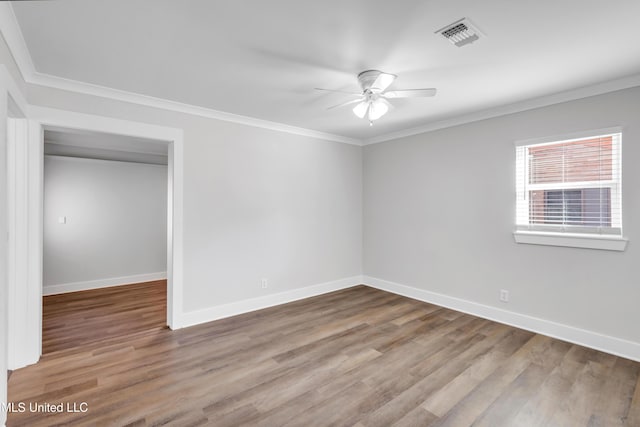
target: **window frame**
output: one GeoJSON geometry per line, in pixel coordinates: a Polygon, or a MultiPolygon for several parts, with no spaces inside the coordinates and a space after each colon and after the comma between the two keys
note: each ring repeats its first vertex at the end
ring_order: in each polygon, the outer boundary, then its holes
{"type": "Polygon", "coordinates": [[[628,240],[622,235],[622,210],[618,216],[619,221],[609,227],[596,227],[560,224],[530,224],[529,191],[540,191],[557,189],[574,190],[597,187],[610,188],[610,206],[614,207],[614,192],[618,206],[622,207],[622,179],[621,172],[623,127],[613,127],[524,140],[514,141],[516,155],[515,164],[515,183],[516,187],[515,226],[513,233],[516,243],[598,249],[624,251],[628,240]],[[574,183],[548,184],[528,184],[529,168],[529,163],[526,158],[521,157],[527,153],[522,147],[537,145],[549,145],[576,140],[592,138],[620,133],[612,168],[613,179],[606,181],[586,181],[574,183]],[[522,203],[526,203],[527,207],[522,210],[522,203]]]}

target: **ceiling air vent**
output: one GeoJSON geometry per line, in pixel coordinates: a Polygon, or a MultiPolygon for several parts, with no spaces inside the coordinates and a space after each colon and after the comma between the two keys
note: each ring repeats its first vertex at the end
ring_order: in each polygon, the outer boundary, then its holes
{"type": "Polygon", "coordinates": [[[435,32],[437,34],[441,34],[446,39],[455,45],[459,47],[472,43],[480,38],[482,34],[467,18],[463,18],[451,24],[450,24],[435,32]]]}

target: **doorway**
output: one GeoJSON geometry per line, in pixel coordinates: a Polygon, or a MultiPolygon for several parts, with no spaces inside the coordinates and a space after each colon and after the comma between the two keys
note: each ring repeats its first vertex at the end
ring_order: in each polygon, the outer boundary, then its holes
{"type": "Polygon", "coordinates": [[[37,362],[42,352],[42,307],[43,283],[42,276],[43,232],[42,228],[43,220],[44,132],[48,129],[67,129],[82,132],[91,132],[137,138],[142,138],[168,147],[167,166],[168,183],[167,190],[167,252],[166,323],[172,329],[180,328],[182,315],[183,235],[182,207],[183,203],[183,133],[182,129],[53,109],[32,106],[29,111],[29,140],[28,161],[23,172],[28,182],[28,227],[31,240],[28,246],[29,276],[26,287],[38,297],[39,302],[25,307],[16,304],[17,312],[31,308],[28,321],[19,325],[20,333],[30,343],[17,353],[14,362],[10,368],[15,369],[37,362]]]}
{"type": "Polygon", "coordinates": [[[43,273],[43,295],[42,350],[44,354],[129,335],[151,329],[163,328],[167,325],[166,314],[168,143],[133,137],[46,126],[44,130],[43,273]]]}

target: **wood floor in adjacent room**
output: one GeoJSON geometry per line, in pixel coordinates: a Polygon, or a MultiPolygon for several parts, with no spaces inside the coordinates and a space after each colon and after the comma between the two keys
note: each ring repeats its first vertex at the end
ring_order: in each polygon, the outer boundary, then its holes
{"type": "Polygon", "coordinates": [[[136,332],[166,327],[166,280],[149,282],[53,295],[43,297],[43,354],[76,347],[89,343],[116,337],[126,336],[136,332]]]}
{"type": "MultiPolygon", "coordinates": [[[[517,426],[640,426],[640,363],[363,286],[356,287],[178,331],[156,328],[92,342],[48,354],[36,365],[14,371],[9,382],[9,402],[87,404],[87,412],[46,414],[25,412],[9,414],[8,426],[90,425],[261,426],[517,426]]],[[[101,326],[87,322],[87,327],[98,333],[101,326]]]]}

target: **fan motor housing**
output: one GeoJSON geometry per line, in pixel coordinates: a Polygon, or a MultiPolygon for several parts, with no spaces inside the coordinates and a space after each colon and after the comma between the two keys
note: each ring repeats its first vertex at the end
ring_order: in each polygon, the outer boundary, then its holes
{"type": "Polygon", "coordinates": [[[357,77],[360,85],[363,91],[371,90],[371,87],[378,77],[382,72],[378,70],[367,70],[360,73],[357,77]]]}

